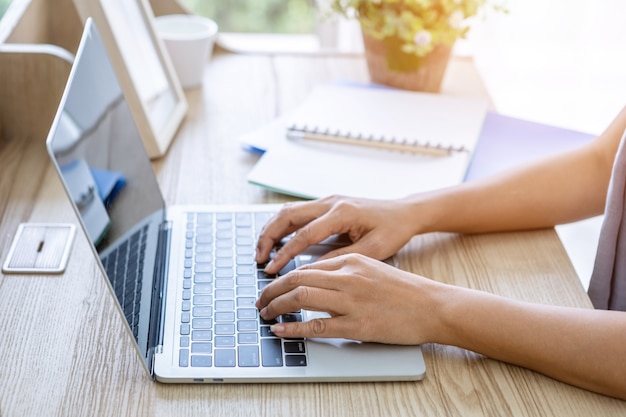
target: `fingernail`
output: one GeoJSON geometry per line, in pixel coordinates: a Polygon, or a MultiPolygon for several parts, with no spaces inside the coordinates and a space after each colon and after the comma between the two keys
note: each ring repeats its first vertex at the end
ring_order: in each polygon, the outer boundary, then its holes
{"type": "Polygon", "coordinates": [[[285,328],[285,326],[281,324],[273,324],[275,325],[270,325],[270,331],[275,334],[284,332],[285,328]]]}
{"type": "Polygon", "coordinates": [[[274,260],[272,260],[266,265],[265,269],[266,271],[271,269],[271,268],[274,264],[274,260]]]}

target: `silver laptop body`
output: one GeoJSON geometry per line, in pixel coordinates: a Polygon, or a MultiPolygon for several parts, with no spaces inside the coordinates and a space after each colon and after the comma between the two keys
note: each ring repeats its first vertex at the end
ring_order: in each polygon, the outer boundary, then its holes
{"type": "MultiPolygon", "coordinates": [[[[47,140],[47,148],[95,254],[108,287],[116,299],[120,313],[149,374],[158,381],[173,383],[192,382],[197,383],[318,381],[421,380],[426,372],[420,346],[392,346],[339,339],[317,340],[283,340],[273,336],[253,305],[260,290],[275,277],[263,275],[262,266],[254,263],[254,248],[259,229],[278,207],[270,205],[228,207],[184,206],[166,207],[148,157],[104,46],[92,21],[88,19],[65,90],[47,140]]],[[[322,252],[341,242],[331,239],[294,260],[292,267],[313,260],[322,252]]],[[[279,320],[308,320],[319,313],[301,311],[283,316],[279,320]]]]}

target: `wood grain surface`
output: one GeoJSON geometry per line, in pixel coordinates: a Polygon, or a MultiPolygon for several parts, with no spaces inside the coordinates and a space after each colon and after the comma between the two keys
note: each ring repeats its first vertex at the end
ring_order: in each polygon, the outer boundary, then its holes
{"type": "MultiPolygon", "coordinates": [[[[0,416],[320,416],[568,416],[582,415],[613,416],[626,414],[626,403],[581,390],[521,368],[500,363],[458,348],[433,344],[423,345],[428,374],[422,382],[201,385],[169,385],[151,382],[134,351],[83,233],[78,231],[66,273],[62,275],[5,275],[0,278],[0,416]]],[[[236,136],[259,127],[300,103],[317,83],[344,81],[366,82],[367,74],[364,60],[358,57],[242,55],[217,53],[206,66],[204,88],[186,92],[191,109],[167,155],[152,163],[168,204],[241,203],[284,202],[289,198],[246,184],[245,177],[258,157],[241,150],[236,136]]],[[[430,234],[416,237],[399,253],[400,267],[438,280],[529,301],[590,308],[588,299],[553,229],[527,232],[473,236],[430,234]]],[[[19,221],[77,222],[44,151],[44,132],[40,129],[37,137],[21,136],[17,127],[12,138],[0,137],[0,256],[3,261],[19,221]]],[[[443,92],[487,96],[470,60],[454,59],[444,82],[443,92]]],[[[1,118],[3,125],[12,121],[1,118]]]]}

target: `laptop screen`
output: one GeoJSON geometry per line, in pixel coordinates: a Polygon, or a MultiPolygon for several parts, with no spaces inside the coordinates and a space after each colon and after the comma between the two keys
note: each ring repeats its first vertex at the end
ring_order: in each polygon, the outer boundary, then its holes
{"type": "Polygon", "coordinates": [[[90,19],[87,24],[58,110],[47,140],[47,147],[83,226],[102,262],[107,275],[141,351],[146,358],[150,298],[149,289],[141,289],[142,280],[151,284],[157,258],[158,227],[164,220],[164,201],[132,115],[102,41],[90,19]],[[137,305],[130,305],[132,297],[139,298],[137,305]],[[140,249],[146,251],[140,255],[134,255],[140,249]],[[144,310],[140,318],[140,307],[144,310]]]}

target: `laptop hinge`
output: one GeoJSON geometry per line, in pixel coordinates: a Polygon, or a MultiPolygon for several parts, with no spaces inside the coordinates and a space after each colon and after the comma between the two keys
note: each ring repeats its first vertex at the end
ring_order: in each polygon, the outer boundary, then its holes
{"type": "Polygon", "coordinates": [[[148,342],[148,357],[150,361],[150,365],[151,373],[154,374],[154,355],[162,350],[163,337],[164,331],[164,319],[166,299],[166,279],[169,263],[171,232],[171,222],[164,221],[160,227],[156,255],[157,260],[154,274],[152,296],[148,342]]]}

